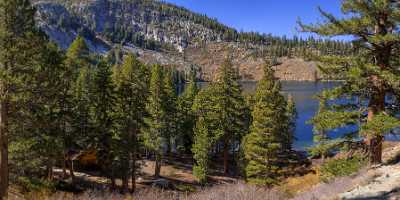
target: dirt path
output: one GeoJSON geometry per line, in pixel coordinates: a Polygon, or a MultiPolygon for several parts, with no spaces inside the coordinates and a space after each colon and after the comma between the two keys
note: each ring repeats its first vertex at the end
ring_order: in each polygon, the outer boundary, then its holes
{"type": "Polygon", "coordinates": [[[400,144],[398,143],[384,150],[383,157],[383,165],[368,169],[363,169],[355,175],[346,177],[340,177],[329,183],[321,183],[315,186],[311,190],[297,195],[293,200],[328,200],[332,199],[359,200],[378,200],[382,199],[387,200],[400,200],[400,163],[398,162],[400,157],[400,144]]]}

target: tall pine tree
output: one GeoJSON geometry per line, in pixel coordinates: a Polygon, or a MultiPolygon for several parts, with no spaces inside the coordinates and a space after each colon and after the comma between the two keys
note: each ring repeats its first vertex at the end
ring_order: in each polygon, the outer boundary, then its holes
{"type": "Polygon", "coordinates": [[[273,69],[269,66],[265,68],[264,76],[257,85],[255,97],[255,104],[252,113],[253,119],[249,134],[243,139],[243,145],[244,155],[246,162],[245,170],[246,180],[252,183],[262,185],[271,185],[276,183],[277,179],[280,175],[280,170],[283,157],[280,155],[287,150],[285,148],[291,148],[291,144],[288,144],[286,139],[287,129],[287,104],[281,93],[281,84],[275,79],[273,69]]]}
{"type": "Polygon", "coordinates": [[[118,118],[120,146],[123,156],[121,163],[128,166],[123,167],[123,184],[124,190],[127,190],[128,184],[128,175],[131,174],[132,192],[135,191],[136,186],[135,181],[138,170],[138,165],[137,160],[139,148],[138,149],[139,143],[138,138],[144,126],[144,117],[146,117],[146,107],[148,91],[148,82],[146,72],[148,67],[139,62],[132,54],[128,54],[124,58],[123,62],[121,66],[116,65],[113,72],[113,76],[116,87],[118,101],[116,110],[118,118]],[[131,160],[131,164],[127,163],[127,161],[131,160]],[[131,166],[129,172],[129,166],[131,166]]]}
{"type": "Polygon", "coordinates": [[[168,69],[164,72],[163,83],[163,106],[167,117],[165,117],[165,135],[164,135],[167,147],[167,152],[168,156],[171,156],[172,146],[172,142],[176,140],[178,129],[178,119],[177,100],[176,87],[174,83],[172,70],[168,69]]]}
{"type": "Polygon", "coordinates": [[[234,67],[230,60],[226,59],[225,61],[219,69],[217,80],[215,84],[216,89],[215,93],[217,107],[219,114],[220,129],[222,132],[221,140],[223,144],[223,164],[224,168],[223,170],[225,174],[228,174],[229,160],[229,156],[232,143],[236,140],[240,141],[242,136],[247,133],[248,125],[248,116],[246,116],[246,105],[242,92],[240,84],[238,83],[239,75],[238,69],[234,67]]]}
{"type": "Polygon", "coordinates": [[[149,114],[145,121],[148,126],[144,132],[144,141],[146,146],[151,150],[152,150],[155,156],[155,169],[154,176],[159,178],[160,174],[162,161],[163,152],[162,143],[165,138],[166,130],[166,120],[167,116],[163,101],[164,99],[163,74],[163,68],[159,65],[154,65],[152,68],[149,89],[149,94],[146,109],[149,114]]]}
{"type": "Polygon", "coordinates": [[[192,71],[189,82],[185,88],[183,94],[179,96],[178,101],[178,115],[179,113],[178,120],[179,118],[178,128],[180,135],[181,140],[180,143],[183,147],[185,153],[190,153],[193,142],[193,137],[194,133],[193,132],[196,121],[192,108],[195,98],[198,93],[198,86],[197,86],[195,74],[192,71]]]}
{"type": "Polygon", "coordinates": [[[31,61],[37,58],[39,48],[35,47],[37,41],[38,31],[35,27],[34,14],[35,16],[35,10],[28,0],[1,0],[0,4],[0,81],[0,154],[0,199],[7,199],[8,180],[9,176],[8,163],[8,145],[10,133],[12,134],[10,121],[12,120],[11,114],[15,113],[12,109],[22,95],[17,94],[23,90],[25,79],[29,77],[29,73],[32,72],[31,61]]]}
{"type": "Polygon", "coordinates": [[[99,160],[103,170],[111,180],[111,188],[115,188],[115,177],[116,171],[113,167],[114,163],[115,154],[113,146],[113,136],[115,132],[115,118],[114,113],[116,101],[114,86],[112,79],[112,71],[110,66],[104,61],[100,61],[97,65],[94,74],[93,82],[94,86],[93,93],[94,115],[93,124],[94,122],[94,132],[96,133],[93,138],[97,148],[97,152],[99,156],[99,160]]]}
{"type": "Polygon", "coordinates": [[[327,130],[350,125],[358,125],[358,117],[366,115],[365,121],[358,130],[366,139],[366,143],[369,147],[369,158],[370,164],[377,164],[382,162],[382,144],[385,134],[390,132],[394,128],[400,126],[400,122],[391,110],[391,102],[386,102],[386,97],[398,89],[400,80],[398,64],[398,47],[400,43],[400,24],[399,15],[400,9],[398,1],[386,0],[344,0],[341,5],[345,18],[338,18],[319,9],[325,19],[323,23],[307,25],[299,23],[303,31],[313,32],[323,36],[352,36],[354,48],[359,49],[360,53],[355,56],[320,56],[319,60],[323,63],[321,67],[326,74],[332,77],[341,77],[344,81],[340,87],[326,91],[322,94],[324,99],[333,100],[345,100],[347,103],[336,103],[324,112],[320,112],[313,120],[317,123],[322,123],[327,130]]]}
{"type": "Polygon", "coordinates": [[[211,84],[206,88],[200,91],[196,97],[194,101],[192,109],[196,118],[196,121],[194,129],[193,144],[192,148],[193,156],[195,163],[193,167],[193,173],[200,183],[206,183],[209,171],[210,155],[212,148],[223,134],[224,133],[220,127],[220,115],[217,102],[218,98],[217,94],[217,88],[215,84],[211,84]]]}

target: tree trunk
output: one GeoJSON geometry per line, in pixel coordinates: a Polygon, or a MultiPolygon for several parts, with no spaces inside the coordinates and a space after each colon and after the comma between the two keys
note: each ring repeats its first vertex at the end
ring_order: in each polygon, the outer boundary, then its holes
{"type": "MultiPolygon", "coordinates": [[[[368,108],[368,114],[367,121],[372,121],[375,115],[380,113],[380,112],[384,111],[385,107],[385,94],[384,87],[382,83],[377,76],[372,76],[371,79],[374,83],[375,84],[376,94],[372,96],[368,108]]],[[[382,143],[384,138],[381,133],[368,133],[372,135],[367,137],[367,145],[369,145],[369,164],[372,165],[380,164],[382,161],[382,143]]]]}
{"type": "Polygon", "coordinates": [[[72,180],[72,184],[76,183],[75,182],[74,167],[74,163],[72,159],[69,159],[70,163],[69,167],[70,175],[72,180]]]}
{"type": "Polygon", "coordinates": [[[131,182],[132,186],[131,187],[131,191],[132,193],[135,192],[136,188],[136,165],[137,147],[137,136],[138,128],[134,127],[133,124],[130,124],[129,129],[130,138],[132,143],[131,151],[129,155],[130,158],[132,163],[131,166],[131,182]]]}
{"type": "Polygon", "coordinates": [[[131,156],[132,163],[131,176],[131,185],[132,183],[131,189],[132,193],[135,192],[136,188],[136,152],[133,152],[131,156]]]}
{"type": "Polygon", "coordinates": [[[110,178],[111,182],[110,190],[113,191],[115,190],[116,186],[116,181],[113,173],[110,178]]]}
{"type": "Polygon", "coordinates": [[[8,114],[8,106],[7,104],[4,100],[0,105],[0,157],[0,200],[7,199],[8,191],[8,182],[9,178],[8,167],[8,118],[7,120],[8,114]]]}
{"type": "Polygon", "coordinates": [[[161,165],[161,155],[158,153],[156,153],[155,158],[155,170],[154,174],[155,178],[159,178],[160,177],[161,165]]]}
{"type": "Polygon", "coordinates": [[[115,173],[114,170],[113,165],[111,161],[107,161],[107,165],[105,165],[105,169],[103,170],[107,171],[108,174],[110,179],[110,191],[114,191],[116,187],[115,173]]]}
{"type": "Polygon", "coordinates": [[[66,172],[67,165],[66,167],[67,163],[66,165],[67,160],[65,151],[64,150],[64,154],[62,158],[62,165],[63,179],[67,178],[67,170],[66,172]]]}
{"type": "Polygon", "coordinates": [[[229,143],[228,139],[225,139],[224,142],[223,156],[224,174],[227,175],[228,175],[229,161],[229,143]]]}
{"type": "Polygon", "coordinates": [[[128,174],[128,170],[126,170],[123,175],[122,178],[122,193],[124,194],[128,192],[129,190],[129,181],[128,174]]]}
{"type": "Polygon", "coordinates": [[[376,136],[368,139],[369,145],[369,157],[370,165],[376,165],[382,163],[382,150],[383,136],[376,136]]]}
{"type": "Polygon", "coordinates": [[[47,170],[46,168],[47,174],[47,179],[48,181],[52,181],[53,179],[53,164],[51,160],[50,159],[47,163],[47,168],[46,166],[47,170]]]}
{"type": "Polygon", "coordinates": [[[172,152],[171,147],[172,149],[171,145],[172,146],[171,142],[171,138],[169,137],[168,136],[167,143],[167,155],[169,159],[172,157],[172,153],[170,152],[172,152]]]}

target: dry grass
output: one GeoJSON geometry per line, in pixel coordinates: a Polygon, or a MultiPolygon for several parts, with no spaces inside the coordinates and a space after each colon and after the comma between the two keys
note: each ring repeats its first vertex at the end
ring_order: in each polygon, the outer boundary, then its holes
{"type": "Polygon", "coordinates": [[[262,187],[258,187],[246,184],[240,183],[235,184],[231,184],[216,186],[191,195],[185,200],[276,200],[287,199],[286,195],[277,190],[267,189],[262,187]]]}
{"type": "Polygon", "coordinates": [[[192,193],[188,193],[165,191],[153,188],[142,190],[132,195],[126,195],[97,191],[89,191],[79,195],[75,195],[70,193],[65,193],[59,192],[49,196],[42,193],[40,194],[32,195],[25,200],[98,200],[251,200],[279,200],[287,199],[287,196],[286,196],[277,190],[272,190],[260,187],[249,185],[242,183],[237,183],[235,184],[230,184],[222,185],[206,188],[198,192],[192,193]]]}
{"type": "Polygon", "coordinates": [[[297,177],[292,177],[287,179],[285,184],[281,186],[283,191],[289,195],[291,196],[295,196],[295,194],[302,192],[308,191],[309,190],[316,185],[319,184],[320,180],[319,175],[316,173],[309,173],[305,175],[297,177]]]}

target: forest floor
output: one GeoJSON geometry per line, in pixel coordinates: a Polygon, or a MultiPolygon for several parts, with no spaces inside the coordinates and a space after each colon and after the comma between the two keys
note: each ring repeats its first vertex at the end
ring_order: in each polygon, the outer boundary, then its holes
{"type": "MultiPolygon", "coordinates": [[[[262,189],[244,184],[241,180],[236,177],[230,177],[224,176],[220,171],[214,171],[210,177],[210,184],[205,187],[198,184],[192,174],[192,163],[190,159],[188,160],[171,159],[163,164],[161,172],[161,177],[157,179],[153,178],[154,166],[154,162],[150,160],[144,160],[142,163],[141,172],[137,179],[137,188],[138,192],[133,199],[145,199],[143,197],[153,193],[152,195],[168,195],[166,196],[152,196],[146,199],[199,199],[229,200],[234,199],[242,200],[250,198],[253,199],[292,199],[296,200],[343,199],[361,200],[380,199],[391,200],[400,199],[400,143],[396,142],[385,142],[385,146],[383,154],[384,164],[370,168],[365,167],[352,176],[340,177],[326,183],[320,181],[317,170],[311,170],[311,172],[286,179],[282,185],[273,189],[262,189]],[[265,196],[253,196],[255,192],[265,196]],[[242,197],[233,198],[232,195],[242,197]]],[[[92,191],[108,191],[109,181],[106,177],[99,176],[99,172],[95,171],[81,171],[75,173],[82,189],[89,188],[93,188],[80,194],[86,195],[92,191]]],[[[11,190],[14,198],[9,199],[23,200],[16,190],[11,190]]],[[[60,177],[62,174],[62,169],[56,169],[55,174],[60,177]]],[[[90,199],[121,199],[116,197],[102,198],[95,198],[91,197],[90,199]]],[[[73,195],[70,193],[57,192],[57,194],[68,195],[73,195]]],[[[51,199],[68,199],[63,197],[61,198],[48,198],[51,199]]],[[[117,185],[121,185],[121,181],[117,180],[117,185]]],[[[316,164],[311,168],[315,169],[318,164],[316,164]]],[[[80,197],[74,199],[84,199],[80,197]]]]}

